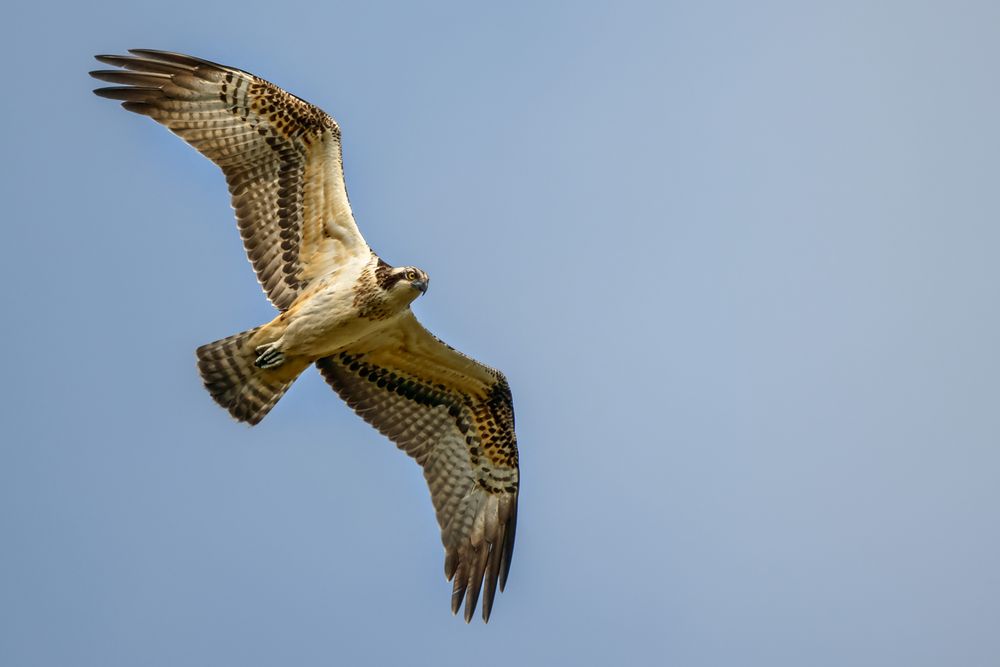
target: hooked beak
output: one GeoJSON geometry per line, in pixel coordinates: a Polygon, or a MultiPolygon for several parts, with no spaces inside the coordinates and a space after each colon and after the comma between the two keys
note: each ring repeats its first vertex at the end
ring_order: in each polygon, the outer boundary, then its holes
{"type": "Polygon", "coordinates": [[[411,281],[411,286],[421,292],[421,294],[425,294],[428,288],[428,282],[421,280],[417,280],[412,282],[411,281]]]}

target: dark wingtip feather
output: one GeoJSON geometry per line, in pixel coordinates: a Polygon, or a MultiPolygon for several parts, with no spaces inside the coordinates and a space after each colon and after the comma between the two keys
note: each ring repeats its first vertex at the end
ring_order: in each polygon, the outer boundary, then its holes
{"type": "Polygon", "coordinates": [[[95,70],[88,73],[92,77],[110,83],[131,85],[141,87],[159,87],[167,83],[171,80],[171,76],[168,74],[148,72],[139,73],[125,70],[95,70]]]}
{"type": "Polygon", "coordinates": [[[467,568],[465,562],[460,562],[455,573],[451,603],[451,610],[453,615],[457,614],[464,598],[468,581],[467,578],[467,568]]]}
{"type": "Polygon", "coordinates": [[[504,542],[505,536],[505,530],[502,525],[496,543],[489,544],[489,554],[487,560],[487,567],[484,580],[482,607],[482,616],[484,622],[488,622],[490,617],[495,596],[501,562],[502,551],[501,546],[504,542]]]}
{"type": "Polygon", "coordinates": [[[478,603],[479,593],[480,589],[473,580],[471,587],[470,585],[467,589],[465,604],[464,620],[467,624],[470,623],[476,609],[478,603]]]}
{"type": "Polygon", "coordinates": [[[500,571],[499,590],[504,591],[509,571],[515,542],[517,515],[517,496],[514,495],[513,505],[506,529],[506,539],[504,543],[504,550],[502,556],[500,571]]]}
{"type": "Polygon", "coordinates": [[[170,75],[195,72],[197,68],[197,63],[183,64],[130,55],[99,55],[94,58],[102,63],[118,67],[127,70],[145,73],[157,73],[170,75]]]}
{"type": "Polygon", "coordinates": [[[469,579],[465,604],[465,619],[467,623],[471,622],[477,607],[481,591],[483,587],[483,578],[487,567],[489,552],[489,545],[484,543],[470,555],[475,559],[469,572],[469,579]]]}
{"type": "Polygon", "coordinates": [[[161,89],[154,87],[147,87],[132,86],[128,87],[107,87],[94,89],[94,94],[104,98],[128,102],[146,102],[153,98],[162,94],[161,89]]]}
{"type": "Polygon", "coordinates": [[[200,65],[215,68],[227,68],[224,65],[200,58],[174,52],[151,49],[128,49],[129,53],[139,56],[143,56],[161,61],[187,66],[196,66],[200,65]]]}
{"type": "Polygon", "coordinates": [[[122,102],[121,106],[126,110],[135,113],[148,116],[153,113],[154,106],[150,104],[142,102],[122,102]]]}
{"type": "Polygon", "coordinates": [[[458,561],[456,552],[452,550],[447,550],[444,566],[445,576],[447,581],[452,581],[458,561]]]}
{"type": "Polygon", "coordinates": [[[453,615],[456,615],[461,607],[465,593],[465,586],[453,588],[451,603],[451,611],[453,615]]]}

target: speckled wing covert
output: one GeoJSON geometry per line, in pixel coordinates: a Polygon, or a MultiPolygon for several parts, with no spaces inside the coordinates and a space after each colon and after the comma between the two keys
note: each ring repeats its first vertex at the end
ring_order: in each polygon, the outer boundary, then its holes
{"type": "Polygon", "coordinates": [[[227,180],[245,249],[269,300],[284,311],[314,278],[327,274],[352,257],[368,257],[369,250],[354,221],[343,178],[340,130],[335,121],[320,109],[252,74],[194,57],[162,51],[134,49],[131,56],[98,55],[96,60],[122,69],[91,71],[93,77],[122,86],[96,89],[99,96],[122,101],[127,110],[146,115],[164,125],[222,168],[227,180]]]}
{"type": "Polygon", "coordinates": [[[445,553],[445,575],[453,581],[452,612],[455,614],[465,600],[465,621],[471,621],[482,589],[484,621],[489,619],[497,586],[503,592],[514,546],[519,480],[518,459],[511,394],[504,375],[460,353],[430,334],[408,310],[399,326],[373,340],[360,342],[353,348],[316,362],[323,376],[352,409],[422,465],[441,529],[445,553]]]}

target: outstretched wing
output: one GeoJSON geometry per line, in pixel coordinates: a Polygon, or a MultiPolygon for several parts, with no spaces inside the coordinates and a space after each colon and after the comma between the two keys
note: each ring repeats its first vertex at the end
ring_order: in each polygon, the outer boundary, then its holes
{"type": "Polygon", "coordinates": [[[326,274],[353,257],[368,258],[369,250],[353,219],[343,177],[340,131],[335,121],[322,110],[247,72],[185,55],[136,48],[130,56],[96,56],[99,61],[122,69],[90,72],[97,79],[123,85],[94,90],[99,96],[122,101],[125,109],[148,116],[160,122],[222,168],[226,177],[245,249],[268,298],[280,309],[285,311],[312,279],[326,274]]]}
{"type": "Polygon", "coordinates": [[[518,461],[511,394],[504,375],[454,350],[432,335],[407,311],[401,318],[401,325],[375,340],[359,343],[356,347],[316,362],[324,377],[352,409],[422,465],[441,529],[445,553],[445,575],[453,581],[452,612],[455,614],[465,599],[465,621],[470,621],[483,590],[483,619],[488,622],[498,582],[501,592],[505,585],[514,544],[519,480],[518,461]]]}

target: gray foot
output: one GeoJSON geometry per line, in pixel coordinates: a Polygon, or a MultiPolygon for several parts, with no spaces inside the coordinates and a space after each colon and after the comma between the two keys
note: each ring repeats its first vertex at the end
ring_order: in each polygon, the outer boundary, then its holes
{"type": "Polygon", "coordinates": [[[255,350],[258,356],[254,363],[255,366],[264,369],[268,369],[277,367],[284,363],[285,359],[284,355],[278,348],[277,342],[259,346],[255,350]]]}

